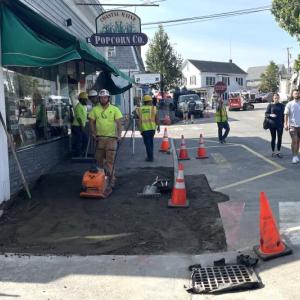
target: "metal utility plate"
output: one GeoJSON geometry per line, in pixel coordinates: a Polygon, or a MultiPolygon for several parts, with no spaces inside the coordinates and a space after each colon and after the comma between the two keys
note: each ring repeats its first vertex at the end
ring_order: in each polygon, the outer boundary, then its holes
{"type": "Polygon", "coordinates": [[[257,276],[252,268],[246,267],[242,265],[226,265],[224,266],[205,267],[197,268],[193,269],[192,278],[192,291],[195,293],[220,293],[230,291],[245,289],[252,289],[260,287],[261,282],[257,276]]]}

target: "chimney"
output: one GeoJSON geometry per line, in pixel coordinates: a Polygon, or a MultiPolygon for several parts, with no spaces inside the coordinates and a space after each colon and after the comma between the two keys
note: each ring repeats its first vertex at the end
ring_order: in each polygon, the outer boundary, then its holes
{"type": "Polygon", "coordinates": [[[229,63],[232,63],[233,62],[232,59],[229,59],[229,63]]]}

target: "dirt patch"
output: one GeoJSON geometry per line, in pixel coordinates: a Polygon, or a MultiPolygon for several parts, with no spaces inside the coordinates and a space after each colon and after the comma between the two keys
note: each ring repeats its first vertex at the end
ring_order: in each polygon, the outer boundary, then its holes
{"type": "Polygon", "coordinates": [[[81,180],[80,176],[67,173],[50,174],[43,177],[33,192],[33,199],[30,203],[27,199],[18,199],[1,220],[0,233],[0,251],[5,252],[39,254],[57,254],[61,255],[74,254],[82,255],[113,254],[119,255],[132,254],[155,254],[174,253],[197,254],[209,251],[220,251],[226,248],[225,236],[218,209],[217,203],[228,200],[227,196],[220,193],[212,192],[204,175],[196,176],[186,176],[186,182],[190,204],[189,209],[167,208],[167,202],[171,195],[164,195],[160,198],[147,199],[137,197],[136,193],[140,191],[144,185],[151,183],[157,175],[173,178],[172,168],[148,168],[129,171],[119,177],[115,192],[106,200],[90,200],[78,198],[81,180]]]}

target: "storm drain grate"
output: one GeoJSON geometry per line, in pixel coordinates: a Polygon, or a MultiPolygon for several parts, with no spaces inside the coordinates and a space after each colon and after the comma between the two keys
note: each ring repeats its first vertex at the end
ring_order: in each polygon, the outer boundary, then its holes
{"type": "Polygon", "coordinates": [[[260,285],[260,281],[252,268],[246,267],[242,265],[225,265],[223,266],[205,267],[197,268],[193,269],[192,276],[192,291],[195,293],[217,293],[235,290],[236,289],[247,289],[258,288],[260,285]]]}

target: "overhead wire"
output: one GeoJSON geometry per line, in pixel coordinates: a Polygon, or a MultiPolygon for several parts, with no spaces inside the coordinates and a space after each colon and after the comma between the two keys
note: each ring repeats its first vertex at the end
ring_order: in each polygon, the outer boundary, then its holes
{"type": "Polygon", "coordinates": [[[157,26],[153,27],[147,27],[151,25],[155,25],[168,24],[163,26],[167,27],[183,25],[200,22],[209,20],[225,18],[255,13],[270,10],[272,6],[263,6],[261,7],[254,8],[239,10],[226,12],[222,13],[207,15],[195,17],[168,20],[164,21],[151,22],[147,23],[143,23],[142,25],[144,29],[148,29],[157,28],[157,26]],[[171,23],[176,23],[174,24],[169,24],[171,23]]]}

